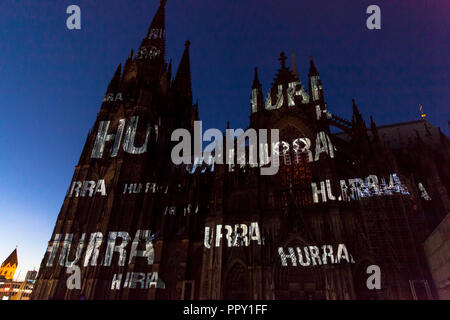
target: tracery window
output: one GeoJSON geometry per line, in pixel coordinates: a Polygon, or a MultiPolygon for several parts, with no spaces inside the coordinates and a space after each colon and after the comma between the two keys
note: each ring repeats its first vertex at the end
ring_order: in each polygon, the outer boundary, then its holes
{"type": "Polygon", "coordinates": [[[293,197],[297,205],[301,206],[311,204],[312,202],[310,191],[311,182],[312,178],[311,169],[307,153],[301,152],[301,150],[295,150],[292,145],[294,140],[305,136],[292,128],[289,129],[285,130],[282,141],[278,146],[280,159],[279,164],[280,166],[278,174],[280,178],[281,195],[280,195],[282,207],[287,207],[289,203],[289,199],[293,197]]]}

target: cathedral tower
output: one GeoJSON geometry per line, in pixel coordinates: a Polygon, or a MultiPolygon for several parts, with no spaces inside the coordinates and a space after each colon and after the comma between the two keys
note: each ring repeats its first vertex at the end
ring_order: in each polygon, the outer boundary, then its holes
{"type": "Polygon", "coordinates": [[[170,157],[172,147],[171,134],[177,128],[192,130],[193,121],[198,117],[197,106],[192,105],[189,53],[189,41],[186,42],[185,49],[174,80],[171,79],[171,64],[167,64],[165,58],[165,10],[166,0],[162,0],[145,37],[135,55],[131,52],[123,67],[118,66],[109,84],[96,120],[88,136],[59,215],[41,267],[33,295],[34,299],[140,299],[178,298],[184,278],[178,280],[178,264],[183,264],[184,268],[193,269],[174,248],[183,248],[183,255],[190,250],[189,241],[185,240],[192,230],[194,224],[199,224],[195,219],[189,220],[188,214],[199,213],[201,205],[193,200],[197,195],[190,191],[192,180],[189,172],[174,165],[170,157]]]}

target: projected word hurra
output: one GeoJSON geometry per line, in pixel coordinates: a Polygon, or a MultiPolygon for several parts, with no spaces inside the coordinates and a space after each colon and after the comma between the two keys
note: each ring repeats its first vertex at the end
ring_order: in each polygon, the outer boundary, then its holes
{"type": "MultiPolygon", "coordinates": [[[[227,247],[249,246],[251,241],[257,241],[258,245],[264,244],[261,237],[258,224],[257,222],[253,222],[248,226],[245,224],[235,224],[233,229],[233,225],[225,225],[217,224],[215,230],[215,247],[219,247],[221,245],[222,235],[222,229],[226,230],[225,236],[227,247]]],[[[210,249],[214,238],[214,227],[205,226],[205,231],[204,244],[206,248],[210,249]]]]}
{"type": "Polygon", "coordinates": [[[152,39],[163,39],[165,35],[165,30],[163,29],[150,29],[147,38],[151,40],[152,39]]]}
{"type": "Polygon", "coordinates": [[[119,92],[115,94],[113,93],[106,93],[103,99],[103,102],[108,102],[123,101],[123,97],[121,92],[119,92]]]}
{"type": "MultiPolygon", "coordinates": [[[[299,81],[290,82],[290,83],[286,86],[280,83],[277,87],[276,101],[273,105],[272,102],[271,92],[269,89],[265,103],[265,108],[268,110],[273,110],[278,109],[282,107],[284,103],[284,98],[286,95],[288,108],[295,106],[295,96],[301,96],[303,104],[309,103],[310,99],[309,96],[299,81]],[[284,90],[287,94],[282,94],[284,90]]],[[[255,87],[252,91],[251,102],[252,109],[252,113],[257,112],[258,89],[255,87]]]]}
{"type": "MultiPolygon", "coordinates": [[[[268,129],[259,129],[258,132],[252,128],[246,130],[245,132],[241,129],[226,129],[226,148],[225,157],[223,153],[224,148],[223,143],[224,138],[221,130],[212,128],[207,130],[202,134],[202,121],[194,121],[194,157],[191,156],[191,133],[185,129],[175,129],[171,136],[171,141],[179,141],[179,143],[173,147],[171,154],[172,162],[177,165],[182,164],[186,164],[190,165],[194,158],[194,163],[193,168],[187,167],[187,171],[195,172],[197,166],[201,166],[203,162],[211,165],[215,163],[222,164],[234,165],[236,157],[237,163],[243,166],[247,164],[253,167],[260,166],[262,175],[273,175],[278,172],[279,162],[279,157],[283,155],[286,165],[290,158],[290,145],[288,142],[279,140],[279,129],[270,129],[270,144],[272,151],[272,157],[269,156],[268,129]],[[212,141],[212,142],[202,149],[202,143],[212,141]],[[237,152],[235,149],[235,141],[237,141],[237,152]],[[248,150],[248,161],[247,163],[246,150],[248,150]],[[266,168],[261,167],[270,164],[270,167],[266,168]],[[259,148],[259,163],[257,151],[259,148]],[[248,138],[248,144],[245,143],[248,138]]],[[[301,154],[307,154],[310,162],[318,161],[321,155],[325,154],[334,159],[335,148],[326,132],[321,131],[317,133],[313,151],[311,139],[305,137],[297,138],[292,141],[292,148],[294,152],[296,161],[300,161],[301,154]]]]}
{"type": "MultiPolygon", "coordinates": [[[[170,192],[182,192],[186,187],[179,184],[170,188],[168,184],[164,185],[159,185],[155,182],[139,183],[128,183],[124,184],[123,190],[122,194],[167,194],[170,192]]],[[[101,179],[97,181],[74,181],[71,186],[68,193],[68,197],[82,198],[87,197],[92,197],[98,194],[102,196],[107,196],[105,181],[101,179]]],[[[165,206],[163,211],[164,215],[176,215],[177,211],[183,213],[184,216],[193,213],[198,213],[199,209],[199,205],[187,203],[184,207],[179,207],[171,205],[169,206],[165,206]]]]}
{"type": "MultiPolygon", "coordinates": [[[[90,234],[89,241],[87,241],[86,233],[82,233],[78,241],[75,251],[75,256],[72,260],[69,257],[71,250],[74,234],[68,233],[63,236],[62,234],[56,234],[53,240],[49,242],[47,250],[48,255],[47,258],[46,267],[52,267],[55,262],[61,266],[69,268],[78,264],[84,267],[97,266],[111,267],[114,253],[118,254],[117,266],[122,267],[127,263],[130,264],[138,258],[146,259],[148,265],[153,265],[154,259],[154,250],[153,245],[154,235],[152,235],[150,230],[137,230],[133,242],[128,232],[123,231],[119,232],[109,232],[108,236],[106,239],[101,232],[95,232],[90,234]],[[99,263],[100,249],[105,243],[103,257],[99,263]],[[138,248],[141,243],[145,245],[145,249],[139,250],[138,248]],[[127,255],[127,247],[130,247],[129,255],[127,255]],[[82,258],[84,250],[84,260],[82,258]],[[59,251],[59,257],[56,256],[59,251]]],[[[147,273],[133,272],[126,275],[123,287],[136,288],[136,284],[139,283],[141,289],[149,288],[151,284],[157,286],[157,280],[158,276],[157,272],[147,273]]],[[[122,280],[122,274],[115,274],[113,280],[112,289],[119,288],[122,280]]]]}
{"type": "Polygon", "coordinates": [[[145,183],[134,183],[124,184],[123,194],[130,194],[151,193],[160,193],[167,194],[169,189],[168,185],[162,186],[164,185],[159,185],[158,186],[156,182],[149,182],[145,183]]]}
{"type": "Polygon", "coordinates": [[[145,47],[140,48],[140,49],[136,54],[135,58],[138,59],[146,59],[150,60],[159,56],[160,56],[161,52],[161,50],[154,46],[150,46],[149,48],[145,47]]]}
{"type": "MultiPolygon", "coordinates": [[[[82,181],[73,181],[70,190],[69,188],[68,197],[92,197],[95,195],[99,194],[102,196],[107,196],[106,187],[104,179],[101,179],[97,181],[90,180],[82,181]]],[[[158,193],[167,194],[169,190],[169,185],[159,185],[155,182],[148,182],[146,183],[134,183],[124,184],[123,194],[130,194],[151,193],[153,194],[158,193]]]]}
{"type": "Polygon", "coordinates": [[[102,196],[107,196],[105,182],[103,179],[101,179],[97,181],[92,181],[88,180],[84,181],[74,181],[71,186],[68,196],[71,197],[83,197],[87,196],[92,197],[92,196],[97,194],[98,193],[102,196]]]}
{"type": "MultiPolygon", "coordinates": [[[[158,57],[161,55],[161,51],[158,47],[154,46],[148,46],[150,47],[142,46],[136,54],[135,58],[138,60],[141,59],[146,59],[150,60],[154,58],[158,57]]],[[[165,35],[165,30],[163,29],[150,29],[147,37],[149,40],[158,39],[163,39],[165,35]]]]}
{"type": "MultiPolygon", "coordinates": [[[[110,157],[116,157],[119,151],[126,122],[126,119],[120,119],[115,133],[108,133],[109,126],[111,121],[100,121],[95,143],[91,154],[91,158],[102,158],[105,148],[106,142],[113,141],[110,153],[110,157]]],[[[134,146],[134,143],[138,124],[139,116],[133,116],[129,121],[125,133],[123,148],[124,152],[138,155],[146,152],[149,139],[152,128],[151,124],[149,123],[146,130],[145,141],[142,146],[138,147],[134,146]]],[[[158,126],[156,123],[153,127],[155,132],[155,140],[158,141],[158,126]]]]}
{"type": "Polygon", "coordinates": [[[376,175],[370,175],[363,180],[360,178],[348,179],[348,186],[346,180],[340,180],[340,195],[336,197],[333,193],[331,186],[331,181],[328,179],[319,182],[320,189],[315,182],[311,182],[314,203],[319,203],[319,196],[323,202],[327,202],[327,200],[336,201],[344,201],[361,200],[361,199],[375,196],[399,194],[405,195],[409,195],[407,188],[400,180],[401,179],[394,173],[389,175],[389,183],[386,183],[385,177],[381,178],[381,183],[376,175]]]}
{"type": "Polygon", "coordinates": [[[303,254],[300,247],[292,248],[294,247],[287,247],[287,254],[282,247],[278,247],[278,252],[280,256],[282,266],[289,266],[287,260],[289,259],[291,263],[291,266],[301,266],[303,267],[321,265],[326,265],[329,259],[330,264],[337,264],[342,262],[340,261],[345,261],[348,263],[355,263],[355,262],[352,256],[348,251],[345,244],[338,244],[336,255],[333,254],[333,245],[322,245],[320,250],[318,246],[307,246],[303,247],[303,254]],[[298,256],[298,265],[297,262],[297,254],[298,256]]]}
{"type": "Polygon", "coordinates": [[[330,158],[334,158],[335,154],[335,148],[332,143],[329,137],[326,133],[321,131],[317,133],[315,141],[315,148],[311,151],[312,144],[310,139],[305,137],[297,138],[292,141],[292,145],[285,141],[281,141],[274,144],[273,149],[274,154],[277,156],[275,159],[279,159],[279,157],[282,157],[285,165],[290,165],[294,161],[297,165],[301,160],[301,154],[306,154],[309,162],[314,162],[319,160],[321,155],[324,154],[330,157],[330,158]],[[292,148],[294,159],[291,159],[290,149],[292,148]]]}
{"type": "Polygon", "coordinates": [[[156,288],[165,288],[164,283],[160,280],[158,276],[158,272],[150,272],[146,273],[140,272],[127,272],[124,279],[123,278],[121,273],[117,274],[114,274],[111,286],[111,290],[118,290],[122,288],[138,289],[150,289],[153,285],[155,289],[156,288]]]}

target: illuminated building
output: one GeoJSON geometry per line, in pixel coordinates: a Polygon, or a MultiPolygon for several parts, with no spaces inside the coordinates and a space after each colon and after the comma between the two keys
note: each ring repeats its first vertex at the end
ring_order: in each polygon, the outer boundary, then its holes
{"type": "Polygon", "coordinates": [[[16,270],[18,265],[17,253],[17,249],[15,249],[6,259],[1,265],[0,270],[0,279],[5,278],[3,279],[9,280],[13,279],[16,270]]]}
{"type": "Polygon", "coordinates": [[[307,79],[302,82],[297,71],[288,68],[285,54],[280,55],[280,66],[269,92],[264,96],[256,68],[250,95],[250,129],[280,129],[279,172],[272,176],[261,176],[259,168],[245,165],[190,166],[174,165],[171,160],[171,134],[175,129],[184,128],[192,132],[198,116],[198,104],[193,104],[188,40],[177,71],[172,80],[172,66],[165,61],[164,1],[163,0],[136,55],[131,52],[123,67],[119,66],[108,87],[95,123],[88,136],[43,259],[33,295],[34,299],[375,299],[408,299],[429,297],[428,292],[434,292],[422,244],[433,229],[449,211],[449,139],[425,120],[380,127],[373,122],[367,127],[354,100],[352,121],[348,121],[331,113],[326,103],[325,88],[312,57],[307,79]],[[368,290],[366,268],[371,265],[381,267],[381,290],[368,290]],[[417,284],[428,286],[424,296],[415,289],[417,284]]]}
{"type": "Polygon", "coordinates": [[[17,249],[15,249],[2,264],[0,270],[0,300],[29,300],[33,289],[33,284],[35,279],[37,275],[37,271],[28,271],[25,279],[23,282],[19,281],[14,281],[13,278],[18,265],[17,249]]]}
{"type": "Polygon", "coordinates": [[[30,300],[31,295],[33,288],[33,284],[28,281],[16,281],[10,280],[4,281],[0,280],[0,300],[30,300]]]}

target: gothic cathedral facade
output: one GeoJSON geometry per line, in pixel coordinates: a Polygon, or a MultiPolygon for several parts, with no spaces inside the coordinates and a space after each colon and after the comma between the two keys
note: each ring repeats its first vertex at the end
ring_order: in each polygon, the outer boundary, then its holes
{"type": "Polygon", "coordinates": [[[123,67],[119,65],[110,83],[93,127],[89,133],[60,212],[39,271],[32,299],[410,299],[414,296],[434,294],[423,250],[423,241],[449,210],[449,139],[425,120],[378,128],[372,120],[368,129],[353,100],[353,119],[348,121],[329,113],[319,72],[312,58],[307,80],[301,81],[294,62],[292,69],[287,66],[284,52],[280,56],[280,67],[265,98],[256,68],[251,89],[249,129],[279,129],[278,158],[279,169],[276,175],[261,176],[257,167],[244,164],[201,165],[196,158],[192,166],[175,165],[170,158],[175,143],[171,140],[172,132],[180,127],[194,133],[194,123],[199,120],[198,104],[193,103],[188,40],[175,76],[165,56],[165,4],[163,0],[138,51],[130,54],[123,67]],[[369,290],[366,284],[368,266],[378,266],[382,274],[381,290],[369,290]]]}

